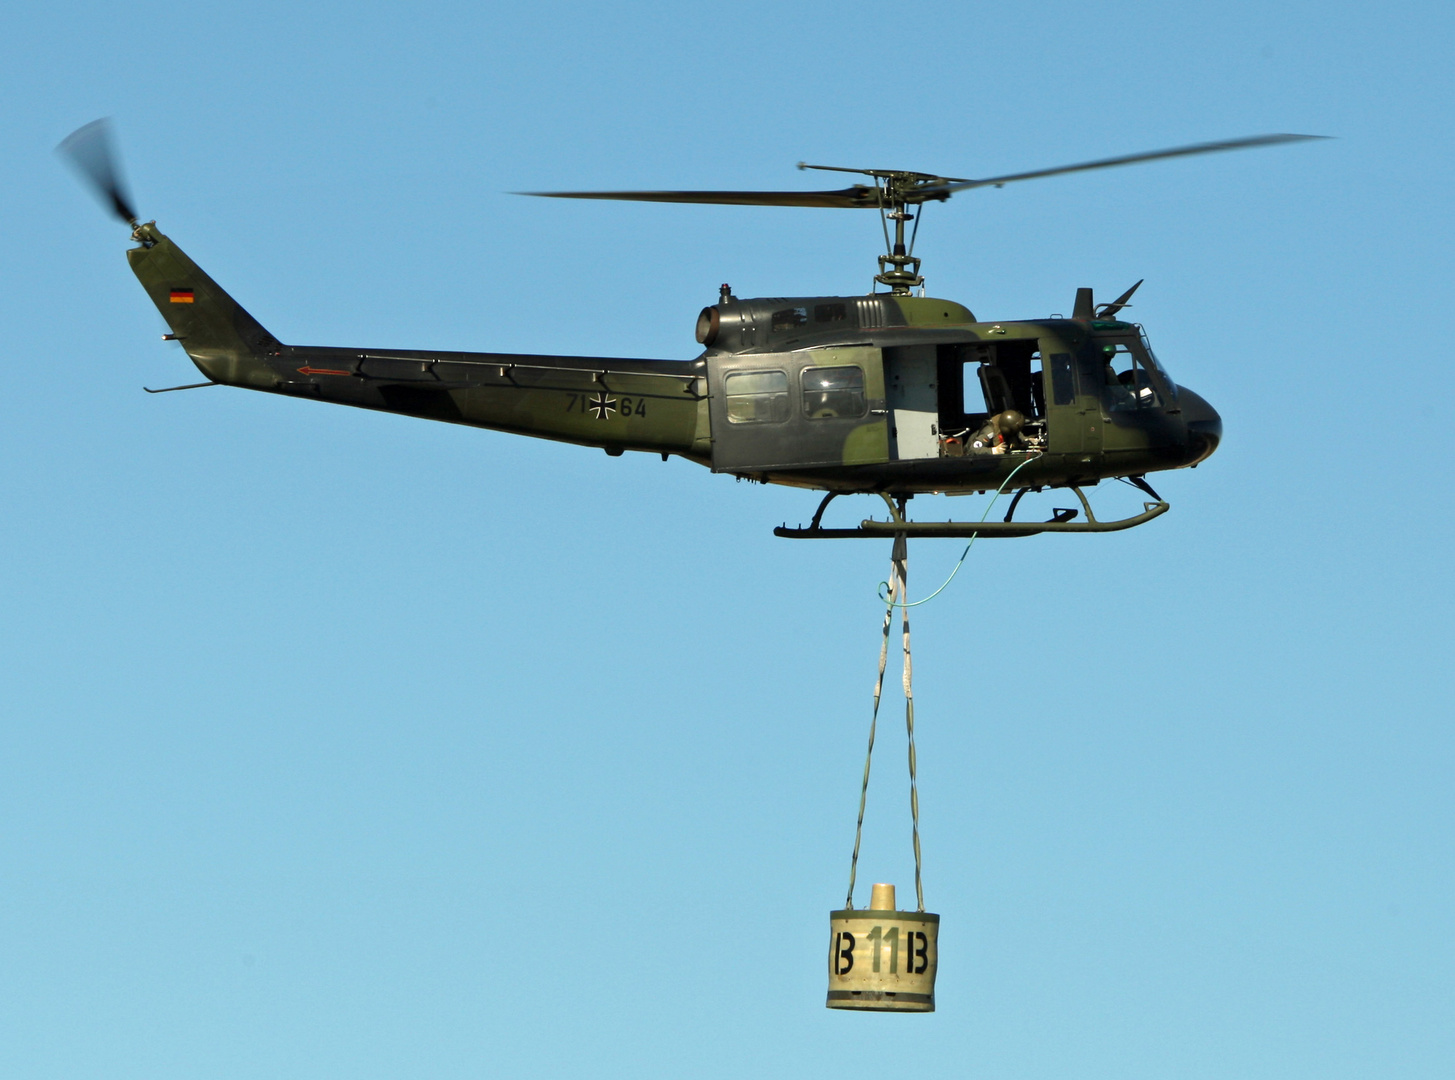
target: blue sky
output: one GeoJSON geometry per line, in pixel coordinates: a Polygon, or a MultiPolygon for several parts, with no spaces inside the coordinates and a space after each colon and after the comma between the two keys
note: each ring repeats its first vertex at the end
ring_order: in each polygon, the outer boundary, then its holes
{"type": "MultiPolygon", "coordinates": [[[[78,4],[31,7],[8,20],[0,194],[9,214],[0,428],[0,1074],[19,1077],[828,1076],[889,1069],[972,1077],[1447,1077],[1455,1067],[1450,515],[1443,320],[1451,295],[1452,28],[1443,4],[1234,3],[489,5],[78,4]],[[1173,512],[1134,533],[978,544],[953,586],[914,614],[926,901],[943,919],[939,1009],[932,1017],[843,1015],[823,1009],[826,912],[843,901],[888,545],[775,540],[770,527],[811,514],[812,495],[740,484],[695,467],[223,389],[152,397],[140,390],[195,378],[124,263],[125,239],[51,153],[66,133],[100,115],[114,116],[136,204],[285,342],[690,358],[695,314],[727,280],[741,297],[866,292],[879,238],[873,217],[829,212],[530,201],[506,192],[545,188],[798,186],[797,160],[978,176],[1262,131],[1314,132],[1336,140],[972,191],[928,212],[919,244],[930,289],[992,319],[1065,312],[1081,284],[1108,298],[1143,277],[1135,311],[1171,372],[1221,410],[1227,441],[1206,466],[1156,479],[1173,512]]],[[[870,800],[860,881],[911,882],[901,728],[891,700],[870,800]]],[[[939,585],[961,547],[926,541],[911,548],[911,594],[939,585]]],[[[1137,493],[1099,490],[1107,509],[1136,504],[1137,493]]]]}

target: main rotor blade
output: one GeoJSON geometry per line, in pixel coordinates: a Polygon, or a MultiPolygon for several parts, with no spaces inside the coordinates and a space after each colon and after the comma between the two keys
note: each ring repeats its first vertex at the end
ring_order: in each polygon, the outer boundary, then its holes
{"type": "Polygon", "coordinates": [[[70,135],[58,145],[57,150],[77,171],[119,218],[129,224],[135,223],[137,216],[126,193],[120,175],[117,156],[114,151],[109,118],[102,118],[85,125],[70,135]]]}
{"type": "Polygon", "coordinates": [[[849,188],[833,191],[608,191],[586,192],[518,192],[514,194],[539,197],[736,205],[849,208],[877,208],[880,204],[875,188],[865,185],[855,185],[849,188]]]}
{"type": "Polygon", "coordinates": [[[897,199],[909,205],[934,200],[942,200],[960,191],[1018,181],[1163,159],[1326,138],[1322,136],[1291,134],[1271,134],[1171,148],[983,179],[965,180],[932,177],[926,174],[850,169],[799,164],[801,168],[864,173],[886,179],[889,190],[882,195],[873,187],[861,183],[845,189],[829,191],[601,191],[579,192],[516,192],[521,195],[557,198],[736,205],[849,208],[879,208],[892,206],[897,199]],[[901,177],[912,182],[906,187],[895,182],[901,177]]]}
{"type": "Polygon", "coordinates": [[[1293,134],[1269,134],[1264,135],[1190,145],[1143,153],[1120,156],[1076,164],[949,184],[923,189],[918,193],[932,196],[987,186],[998,186],[1010,182],[1105,168],[1162,159],[1328,138],[1324,136],[1293,134]]]}

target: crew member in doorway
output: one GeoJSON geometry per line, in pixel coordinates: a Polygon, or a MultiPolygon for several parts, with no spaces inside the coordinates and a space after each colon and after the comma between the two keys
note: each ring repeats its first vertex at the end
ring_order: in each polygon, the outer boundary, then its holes
{"type": "Polygon", "coordinates": [[[1014,409],[1008,409],[990,417],[984,426],[975,434],[970,443],[970,449],[997,454],[1002,454],[1024,448],[1022,433],[1026,420],[1024,414],[1014,409]]]}

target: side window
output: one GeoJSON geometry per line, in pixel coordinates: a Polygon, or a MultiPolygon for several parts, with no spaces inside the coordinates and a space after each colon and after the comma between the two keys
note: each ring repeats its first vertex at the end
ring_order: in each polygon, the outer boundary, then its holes
{"type": "Polygon", "coordinates": [[[771,319],[771,327],[773,332],[782,332],[796,329],[808,323],[807,309],[803,307],[795,307],[774,312],[771,319]]]}
{"type": "Polygon", "coordinates": [[[1055,353],[1050,356],[1052,382],[1053,404],[1058,406],[1075,404],[1075,388],[1071,353],[1055,353]]]}
{"type": "Polygon", "coordinates": [[[867,411],[863,368],[856,366],[809,367],[802,370],[803,414],[810,419],[851,418],[863,416],[867,411]]]}
{"type": "Polygon", "coordinates": [[[753,371],[728,374],[723,382],[728,421],[734,423],[784,422],[790,417],[787,373],[781,371],[753,371]]]}

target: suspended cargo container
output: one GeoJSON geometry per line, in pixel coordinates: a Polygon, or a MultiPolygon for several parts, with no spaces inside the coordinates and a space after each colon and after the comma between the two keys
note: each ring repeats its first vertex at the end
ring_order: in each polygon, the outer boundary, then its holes
{"type": "Polygon", "coordinates": [[[870,908],[831,911],[828,1008],[928,1013],[934,1011],[934,986],[937,967],[937,940],[939,914],[895,910],[894,885],[874,884],[870,908]]]}

